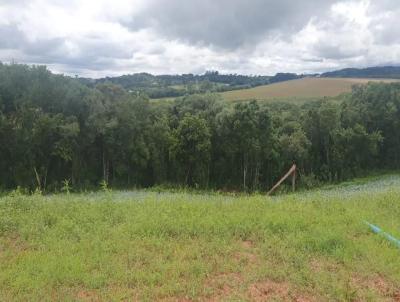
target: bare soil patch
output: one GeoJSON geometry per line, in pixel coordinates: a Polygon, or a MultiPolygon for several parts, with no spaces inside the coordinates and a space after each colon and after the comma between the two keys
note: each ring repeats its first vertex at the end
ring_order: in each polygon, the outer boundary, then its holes
{"type": "Polygon", "coordinates": [[[316,299],[291,288],[290,284],[286,282],[277,282],[269,280],[259,282],[251,285],[248,289],[248,296],[251,301],[261,302],[264,301],[287,301],[306,302],[317,301],[316,299]]]}
{"type": "Polygon", "coordinates": [[[357,275],[353,275],[350,282],[352,286],[359,290],[372,290],[380,295],[387,301],[400,301],[400,285],[395,285],[391,282],[390,282],[382,276],[378,275],[368,276],[369,277],[364,277],[357,275]]]}
{"type": "Polygon", "coordinates": [[[203,301],[220,301],[225,299],[233,294],[237,288],[244,281],[242,276],[240,273],[232,272],[227,273],[222,273],[212,276],[206,279],[205,283],[205,287],[206,291],[212,292],[212,294],[207,296],[203,301]]]}
{"type": "Polygon", "coordinates": [[[91,302],[93,302],[102,301],[100,297],[95,290],[81,290],[77,293],[76,297],[78,301],[91,302]]]}

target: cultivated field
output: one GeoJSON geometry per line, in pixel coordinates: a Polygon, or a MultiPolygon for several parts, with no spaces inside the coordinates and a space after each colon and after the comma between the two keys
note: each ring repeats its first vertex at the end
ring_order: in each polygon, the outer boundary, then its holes
{"type": "Polygon", "coordinates": [[[365,84],[372,81],[375,82],[393,82],[399,80],[385,79],[367,79],[345,78],[305,78],[301,79],[288,81],[247,89],[231,91],[221,93],[224,99],[229,101],[255,99],[260,100],[266,100],[287,98],[296,99],[323,97],[325,96],[330,97],[337,96],[343,93],[350,92],[353,85],[358,84],[365,84]]]}
{"type": "Polygon", "coordinates": [[[192,301],[400,301],[400,250],[384,238],[371,232],[364,221],[375,223],[394,236],[400,237],[400,176],[387,176],[376,180],[363,180],[321,190],[271,198],[263,196],[231,196],[215,194],[161,193],[139,191],[25,196],[16,192],[0,198],[0,301],[192,301]]]}

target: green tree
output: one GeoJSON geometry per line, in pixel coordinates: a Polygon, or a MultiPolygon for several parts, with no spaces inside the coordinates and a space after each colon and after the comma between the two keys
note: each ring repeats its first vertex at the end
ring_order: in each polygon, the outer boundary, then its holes
{"type": "Polygon", "coordinates": [[[171,148],[171,154],[176,161],[180,164],[180,168],[184,173],[184,184],[191,186],[197,185],[206,186],[208,182],[211,144],[211,136],[210,131],[205,120],[201,118],[188,113],[183,118],[173,133],[173,142],[171,148]]]}

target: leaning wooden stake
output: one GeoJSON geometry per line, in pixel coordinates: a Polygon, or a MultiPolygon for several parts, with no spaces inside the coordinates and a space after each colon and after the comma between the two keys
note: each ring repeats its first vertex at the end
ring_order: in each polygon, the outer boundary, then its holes
{"type": "Polygon", "coordinates": [[[294,165],[294,169],[292,175],[292,189],[293,193],[295,191],[296,175],[296,166],[294,163],[293,167],[294,165]]]}
{"type": "Polygon", "coordinates": [[[296,164],[293,164],[292,166],[286,174],[277,182],[267,194],[268,195],[272,194],[282,183],[284,181],[291,175],[292,175],[292,186],[293,192],[295,189],[296,169],[296,164]]]}

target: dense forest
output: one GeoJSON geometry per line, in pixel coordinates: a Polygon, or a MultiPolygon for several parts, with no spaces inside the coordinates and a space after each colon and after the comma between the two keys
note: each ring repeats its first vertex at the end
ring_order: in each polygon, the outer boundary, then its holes
{"type": "Polygon", "coordinates": [[[94,188],[102,182],[114,187],[144,187],[160,185],[233,190],[267,190],[295,161],[298,165],[301,185],[310,186],[319,182],[338,181],[377,169],[400,168],[400,83],[384,84],[373,83],[354,87],[353,92],[339,100],[326,99],[302,104],[244,102],[224,103],[217,94],[210,93],[191,95],[170,102],[152,103],[144,93],[131,93],[119,85],[105,81],[89,87],[78,79],[53,74],[44,67],[13,64],[0,64],[0,189],[10,189],[18,186],[49,191],[58,190],[67,182],[75,189],[94,188]]]}

